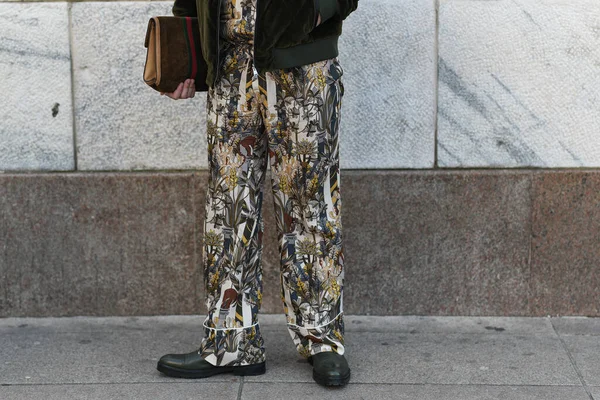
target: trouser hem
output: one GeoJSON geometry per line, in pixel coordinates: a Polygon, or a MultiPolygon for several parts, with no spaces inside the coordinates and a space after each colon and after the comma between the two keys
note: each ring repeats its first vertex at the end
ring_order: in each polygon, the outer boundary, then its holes
{"type": "Polygon", "coordinates": [[[295,344],[300,355],[306,358],[321,352],[330,351],[335,352],[341,355],[345,353],[344,340],[344,331],[343,312],[339,312],[332,320],[326,324],[310,327],[301,326],[289,323],[287,324],[288,330],[295,344]]]}
{"type": "Polygon", "coordinates": [[[214,328],[204,326],[205,336],[200,347],[199,352],[203,359],[215,366],[242,366],[263,363],[265,359],[264,341],[260,332],[259,324],[257,323],[249,327],[233,328],[214,328]]]}
{"type": "Polygon", "coordinates": [[[309,330],[314,329],[318,329],[326,327],[331,324],[335,322],[337,319],[342,317],[343,311],[339,313],[331,320],[331,321],[325,324],[320,325],[316,326],[302,326],[290,323],[287,323],[288,327],[291,326],[297,327],[303,329],[309,330]]]}

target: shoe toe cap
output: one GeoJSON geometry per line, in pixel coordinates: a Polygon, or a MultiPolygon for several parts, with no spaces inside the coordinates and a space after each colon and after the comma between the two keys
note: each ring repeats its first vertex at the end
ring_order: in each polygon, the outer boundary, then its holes
{"type": "Polygon", "coordinates": [[[341,356],[328,355],[326,356],[320,357],[317,361],[313,363],[313,367],[318,374],[322,376],[336,379],[337,378],[341,378],[347,376],[349,373],[349,367],[347,361],[341,356]]]}
{"type": "Polygon", "coordinates": [[[319,368],[315,368],[318,374],[322,376],[326,376],[332,378],[340,378],[347,375],[349,370],[340,365],[336,364],[332,364],[330,365],[324,365],[319,368]]]}
{"type": "Polygon", "coordinates": [[[181,356],[183,355],[175,354],[166,354],[159,359],[158,363],[164,365],[172,366],[176,367],[181,366],[184,362],[184,357],[181,356]]]}

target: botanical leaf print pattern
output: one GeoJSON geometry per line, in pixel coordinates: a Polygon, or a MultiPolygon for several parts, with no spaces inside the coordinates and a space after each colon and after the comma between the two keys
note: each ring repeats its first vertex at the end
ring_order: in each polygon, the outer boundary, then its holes
{"type": "Polygon", "coordinates": [[[225,39],[218,83],[208,89],[207,118],[209,173],[203,243],[204,281],[206,287],[208,314],[204,323],[205,336],[199,351],[213,365],[248,365],[265,361],[265,349],[257,318],[262,298],[262,272],[261,259],[264,226],[262,216],[263,189],[267,166],[271,168],[271,186],[275,201],[276,224],[281,260],[281,294],[289,332],[300,354],[306,357],[324,351],[344,353],[342,292],[344,281],[338,134],[343,87],[341,66],[337,57],[307,65],[258,74],[253,64],[253,48],[247,32],[253,33],[256,0],[224,0],[222,34],[225,39]]]}

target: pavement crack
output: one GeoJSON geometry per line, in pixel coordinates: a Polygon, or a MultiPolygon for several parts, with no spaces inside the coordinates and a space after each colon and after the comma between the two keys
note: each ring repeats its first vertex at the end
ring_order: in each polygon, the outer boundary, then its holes
{"type": "Polygon", "coordinates": [[[582,374],[578,367],[574,358],[567,346],[566,343],[562,337],[557,331],[554,324],[551,323],[552,328],[557,336],[568,356],[571,363],[580,381],[590,400],[594,400],[594,398],[590,392],[588,387],[582,374]]]}
{"type": "Polygon", "coordinates": [[[237,400],[241,400],[242,396],[242,394],[244,383],[244,376],[239,377],[241,378],[240,384],[238,392],[237,400]]]}

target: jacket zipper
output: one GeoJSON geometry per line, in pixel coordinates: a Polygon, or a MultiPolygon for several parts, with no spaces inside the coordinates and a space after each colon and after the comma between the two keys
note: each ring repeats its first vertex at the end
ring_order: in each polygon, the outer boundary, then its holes
{"type": "Polygon", "coordinates": [[[219,69],[220,65],[219,66],[220,47],[219,43],[220,35],[220,27],[221,23],[220,18],[221,4],[221,0],[219,0],[218,3],[217,19],[216,23],[217,29],[217,41],[216,39],[217,45],[217,59],[214,79],[213,86],[216,86],[217,78],[219,73],[219,69]]]}

